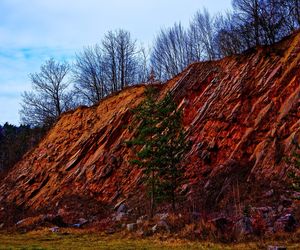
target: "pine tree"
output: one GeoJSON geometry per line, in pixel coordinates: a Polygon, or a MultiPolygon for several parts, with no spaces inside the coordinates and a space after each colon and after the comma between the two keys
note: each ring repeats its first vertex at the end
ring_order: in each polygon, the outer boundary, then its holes
{"type": "Polygon", "coordinates": [[[157,105],[155,101],[156,91],[153,87],[146,88],[146,97],[144,101],[134,110],[136,117],[137,129],[137,133],[134,139],[126,143],[138,146],[140,150],[136,153],[136,157],[131,162],[141,167],[143,171],[145,177],[145,181],[148,188],[150,199],[150,211],[151,217],[153,216],[156,204],[157,196],[157,189],[159,180],[158,169],[157,165],[155,164],[155,160],[157,152],[157,141],[154,136],[157,136],[157,124],[158,122],[156,113],[157,111],[157,105]]]}
{"type": "Polygon", "coordinates": [[[173,210],[175,210],[176,198],[176,189],[181,184],[184,168],[181,164],[182,157],[188,148],[185,138],[185,134],[181,125],[182,115],[181,110],[177,110],[177,106],[170,94],[167,94],[165,98],[158,102],[155,101],[156,97],[155,91],[153,87],[149,87],[146,92],[146,99],[135,109],[136,119],[138,123],[135,139],[127,143],[134,145],[139,146],[139,150],[136,154],[132,163],[136,164],[142,168],[144,174],[150,197],[150,210],[151,216],[153,216],[157,202],[162,201],[171,201],[173,210]]]}
{"type": "Polygon", "coordinates": [[[158,110],[159,120],[161,120],[159,135],[159,145],[157,158],[158,160],[157,164],[158,164],[160,172],[160,176],[162,181],[162,189],[164,193],[166,201],[171,201],[173,211],[175,211],[176,199],[176,190],[183,180],[183,175],[185,170],[183,165],[182,160],[189,147],[189,143],[186,140],[186,136],[182,126],[182,111],[177,109],[177,106],[173,99],[172,95],[169,92],[164,99],[158,104],[158,110]]]}

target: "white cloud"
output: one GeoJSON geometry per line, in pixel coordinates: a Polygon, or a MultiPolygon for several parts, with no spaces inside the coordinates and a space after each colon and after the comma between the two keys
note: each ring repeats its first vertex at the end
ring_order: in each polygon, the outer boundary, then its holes
{"type": "Polygon", "coordinates": [[[21,92],[31,87],[28,78],[28,74],[37,71],[45,59],[51,57],[58,59],[69,59],[84,46],[91,45],[101,41],[104,33],[112,29],[122,28],[130,31],[133,37],[147,45],[151,43],[154,36],[161,27],[167,27],[180,20],[185,26],[197,10],[205,6],[211,11],[216,12],[229,8],[231,0],[115,0],[0,0],[0,123],[5,121],[16,122],[18,118],[18,112],[21,92]]]}

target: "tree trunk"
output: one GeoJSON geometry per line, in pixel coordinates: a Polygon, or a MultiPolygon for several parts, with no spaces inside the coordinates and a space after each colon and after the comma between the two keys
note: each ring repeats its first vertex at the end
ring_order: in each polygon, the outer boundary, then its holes
{"type": "Polygon", "coordinates": [[[171,182],[172,188],[171,192],[172,205],[172,209],[174,213],[176,209],[176,199],[175,190],[177,185],[176,180],[176,176],[175,178],[174,174],[172,174],[172,184],[171,182]]]}
{"type": "Polygon", "coordinates": [[[55,95],[56,102],[55,100],[56,104],[56,107],[58,116],[60,116],[62,112],[61,110],[60,101],[59,95],[57,92],[55,95]]]}
{"type": "Polygon", "coordinates": [[[174,213],[176,209],[176,205],[175,207],[176,203],[175,196],[175,191],[173,186],[172,189],[172,209],[174,213]]]}
{"type": "Polygon", "coordinates": [[[154,215],[155,205],[155,189],[154,176],[155,178],[154,173],[154,171],[152,171],[151,178],[152,178],[151,183],[151,196],[150,211],[150,216],[152,219],[154,215]]]}

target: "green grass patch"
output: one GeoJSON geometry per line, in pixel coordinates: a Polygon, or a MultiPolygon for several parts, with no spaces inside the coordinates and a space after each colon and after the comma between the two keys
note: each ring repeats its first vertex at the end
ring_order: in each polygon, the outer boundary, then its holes
{"type": "MultiPolygon", "coordinates": [[[[0,234],[0,249],[28,249],[32,250],[57,249],[103,249],[107,250],[120,249],[127,249],[132,250],[137,249],[152,250],[161,249],[165,250],[170,249],[186,250],[203,249],[219,250],[228,249],[228,250],[235,249],[267,249],[267,246],[273,244],[267,242],[235,244],[219,244],[207,242],[196,242],[159,237],[143,239],[135,239],[129,236],[119,235],[108,236],[96,233],[68,232],[52,233],[47,230],[43,230],[39,231],[31,232],[24,234],[0,234]]],[[[288,246],[288,249],[300,249],[300,244],[296,243],[292,244],[285,244],[285,242],[278,242],[273,245],[281,245],[288,246]]]]}

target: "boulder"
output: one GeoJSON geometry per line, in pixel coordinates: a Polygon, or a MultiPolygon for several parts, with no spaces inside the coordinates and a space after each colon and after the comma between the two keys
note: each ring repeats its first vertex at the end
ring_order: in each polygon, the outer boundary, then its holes
{"type": "Polygon", "coordinates": [[[152,231],[153,233],[162,232],[166,232],[170,233],[170,228],[168,224],[163,220],[160,221],[155,225],[152,227],[152,231]]]}
{"type": "Polygon", "coordinates": [[[59,215],[45,214],[47,215],[41,215],[32,217],[28,217],[21,220],[16,223],[17,228],[20,229],[30,230],[38,226],[50,224],[60,227],[64,227],[67,226],[67,225],[59,215]]]}
{"type": "Polygon", "coordinates": [[[54,233],[59,232],[59,227],[54,227],[50,228],[50,231],[54,233]]]}
{"type": "Polygon", "coordinates": [[[268,198],[269,197],[273,196],[274,194],[274,189],[272,189],[268,191],[264,194],[264,197],[268,198]]]}
{"type": "Polygon", "coordinates": [[[135,223],[129,223],[131,224],[127,224],[126,227],[129,232],[135,231],[137,228],[137,224],[135,223]]]}
{"type": "Polygon", "coordinates": [[[20,221],[16,222],[16,226],[18,226],[24,224],[28,219],[27,217],[26,219],[18,220],[20,221]]]}
{"type": "Polygon", "coordinates": [[[83,218],[80,218],[78,222],[78,223],[73,224],[72,226],[74,227],[78,227],[79,228],[88,223],[88,220],[83,218]]]}
{"type": "Polygon", "coordinates": [[[117,212],[118,213],[126,213],[128,209],[126,205],[123,203],[118,207],[117,212]]]}
{"type": "Polygon", "coordinates": [[[123,203],[127,200],[125,199],[123,199],[117,203],[114,207],[114,210],[116,210],[123,204],[125,204],[123,203]]]}
{"type": "Polygon", "coordinates": [[[167,220],[168,216],[169,218],[169,213],[158,213],[160,214],[156,214],[154,217],[154,220],[162,221],[163,220],[167,220]]]}
{"type": "Polygon", "coordinates": [[[245,216],[239,220],[234,226],[234,230],[236,234],[240,236],[243,235],[248,235],[253,233],[253,229],[252,224],[250,217],[245,216]]]}
{"type": "Polygon", "coordinates": [[[296,220],[292,214],[287,214],[283,216],[282,216],[275,222],[274,227],[275,232],[291,232],[295,230],[297,222],[296,221],[296,220]]]}
{"type": "Polygon", "coordinates": [[[284,208],[284,206],[283,205],[280,205],[277,210],[280,214],[283,210],[284,208]]]}
{"type": "Polygon", "coordinates": [[[114,221],[120,221],[124,220],[127,216],[126,213],[122,212],[118,213],[117,213],[114,219],[116,220],[114,221]]]}
{"type": "Polygon", "coordinates": [[[148,220],[148,216],[146,215],[139,217],[136,222],[137,225],[141,225],[142,224],[147,220],[148,220]]]}
{"type": "Polygon", "coordinates": [[[89,220],[82,218],[80,218],[79,221],[80,224],[83,225],[89,222],[87,221],[89,220]]]}

